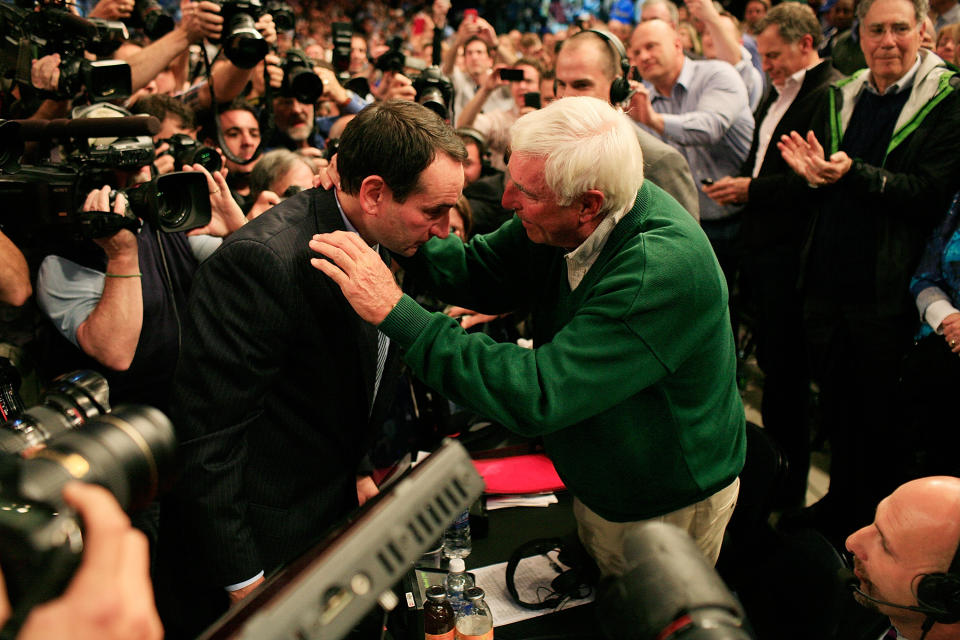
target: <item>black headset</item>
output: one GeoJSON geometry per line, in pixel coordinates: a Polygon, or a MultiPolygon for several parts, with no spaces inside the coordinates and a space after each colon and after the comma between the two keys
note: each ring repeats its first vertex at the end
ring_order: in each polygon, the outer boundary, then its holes
{"type": "Polygon", "coordinates": [[[935,622],[943,624],[952,624],[960,621],[960,545],[958,545],[947,572],[930,573],[922,576],[916,588],[917,603],[922,607],[929,610],[928,614],[935,622]]]}
{"type": "Polygon", "coordinates": [[[960,622],[960,546],[959,544],[947,572],[921,574],[915,592],[918,605],[906,605],[882,600],[866,594],[859,587],[859,581],[849,569],[841,569],[839,573],[841,578],[853,592],[874,603],[924,614],[927,618],[923,626],[924,631],[923,638],[934,623],[949,624],[960,622]]]}
{"type": "Polygon", "coordinates": [[[478,149],[482,167],[481,175],[487,175],[491,172],[490,152],[487,146],[487,142],[485,136],[478,130],[472,127],[459,127],[454,132],[462,138],[466,137],[476,142],[478,149]]]}
{"type": "Polygon", "coordinates": [[[558,538],[534,539],[522,545],[513,552],[507,564],[505,580],[508,591],[513,599],[518,605],[527,609],[536,610],[559,607],[565,600],[572,598],[584,598],[589,596],[599,577],[599,569],[577,540],[575,543],[558,538]],[[550,583],[550,595],[542,601],[534,603],[525,602],[520,599],[515,583],[515,572],[521,560],[532,556],[545,555],[554,550],[559,550],[558,561],[570,569],[564,570],[551,560],[551,563],[558,574],[550,583]]]}
{"type": "MultiPolygon", "coordinates": [[[[625,101],[630,97],[631,91],[627,75],[631,66],[625,49],[618,37],[604,30],[592,29],[582,31],[594,34],[606,43],[619,60],[620,74],[612,81],[609,94],[611,104],[616,105],[625,101]]],[[[555,77],[554,82],[554,94],[557,95],[557,81],[555,77]]]]}

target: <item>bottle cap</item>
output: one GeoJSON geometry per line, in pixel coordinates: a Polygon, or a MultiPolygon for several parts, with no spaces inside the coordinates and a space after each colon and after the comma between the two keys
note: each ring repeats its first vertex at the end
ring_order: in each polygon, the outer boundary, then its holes
{"type": "Polygon", "coordinates": [[[459,573],[465,571],[465,561],[461,558],[452,558],[449,562],[449,572],[454,573],[459,573]]]}
{"type": "Polygon", "coordinates": [[[426,592],[427,597],[430,601],[435,602],[441,602],[446,599],[446,595],[444,587],[436,585],[428,588],[426,592]]]}
{"type": "Polygon", "coordinates": [[[473,601],[483,599],[485,595],[484,589],[474,586],[466,589],[464,593],[464,597],[468,600],[473,601]]]}

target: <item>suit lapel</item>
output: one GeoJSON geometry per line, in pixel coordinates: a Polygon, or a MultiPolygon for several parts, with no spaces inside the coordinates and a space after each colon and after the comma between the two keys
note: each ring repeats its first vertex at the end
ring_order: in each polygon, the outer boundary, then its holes
{"type": "MultiPolygon", "coordinates": [[[[347,324],[342,333],[343,340],[354,340],[354,346],[343,345],[344,350],[348,352],[352,351],[359,360],[358,365],[361,375],[364,396],[367,408],[371,406],[375,386],[378,332],[376,328],[361,319],[352,308],[347,300],[341,294],[337,296],[341,314],[347,324]]],[[[317,233],[326,233],[336,230],[346,230],[333,190],[322,192],[312,200],[313,212],[317,233]]]]}

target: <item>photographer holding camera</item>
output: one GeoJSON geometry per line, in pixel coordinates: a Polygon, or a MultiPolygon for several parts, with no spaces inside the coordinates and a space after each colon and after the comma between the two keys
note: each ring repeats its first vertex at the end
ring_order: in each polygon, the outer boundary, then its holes
{"type": "Polygon", "coordinates": [[[278,95],[273,102],[274,116],[277,132],[269,144],[269,148],[284,148],[314,158],[319,158],[325,145],[323,139],[326,132],[320,129],[321,124],[325,125],[327,130],[332,123],[325,117],[322,123],[316,115],[316,104],[320,101],[328,101],[333,103],[340,115],[354,114],[366,107],[367,103],[353,92],[342,87],[333,70],[310,60],[304,53],[297,50],[289,50],[283,65],[284,79],[278,95]]]}
{"type": "MultiPolygon", "coordinates": [[[[111,493],[99,486],[71,482],[62,489],[65,502],[79,512],[84,522],[84,552],[81,566],[63,595],[32,610],[17,635],[18,640],[44,640],[51,638],[66,640],[146,640],[163,638],[163,630],[154,604],[149,572],[149,558],[147,541],[143,534],[132,527],[129,520],[111,493]]],[[[0,628],[6,623],[11,613],[4,583],[0,579],[0,628]]]]}
{"type": "MultiPolygon", "coordinates": [[[[106,236],[65,248],[56,255],[48,255],[41,264],[37,280],[37,302],[61,335],[96,363],[92,368],[106,368],[115,401],[144,403],[165,410],[170,381],[177,358],[179,342],[179,310],[184,308],[193,274],[199,263],[218,247],[220,241],[205,234],[224,236],[246,223],[242,213],[230,196],[223,176],[218,173],[210,174],[198,165],[193,170],[203,171],[210,196],[211,222],[207,226],[188,232],[166,233],[145,221],[137,234],[125,228],[106,236]]],[[[117,194],[111,207],[111,186],[89,192],[82,211],[124,216],[128,198],[117,194]]]]}

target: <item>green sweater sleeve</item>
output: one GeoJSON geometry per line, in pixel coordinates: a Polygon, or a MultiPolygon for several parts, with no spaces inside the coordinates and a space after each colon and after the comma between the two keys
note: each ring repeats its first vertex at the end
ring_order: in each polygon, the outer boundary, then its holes
{"type": "Polygon", "coordinates": [[[481,334],[467,334],[451,319],[441,314],[429,313],[405,295],[379,327],[405,350],[405,359],[416,375],[457,403],[472,409],[523,435],[539,435],[553,432],[607,411],[667,375],[668,369],[622,316],[631,306],[631,301],[617,299],[621,292],[609,291],[592,297],[550,341],[534,349],[498,343],[481,334]]]}
{"type": "Polygon", "coordinates": [[[418,285],[442,300],[484,313],[504,313],[524,307],[530,283],[542,278],[553,252],[550,248],[536,246],[527,237],[519,220],[515,217],[495,232],[473,238],[469,243],[465,244],[452,235],[445,239],[435,238],[424,245],[412,259],[397,259],[418,285]]]}

